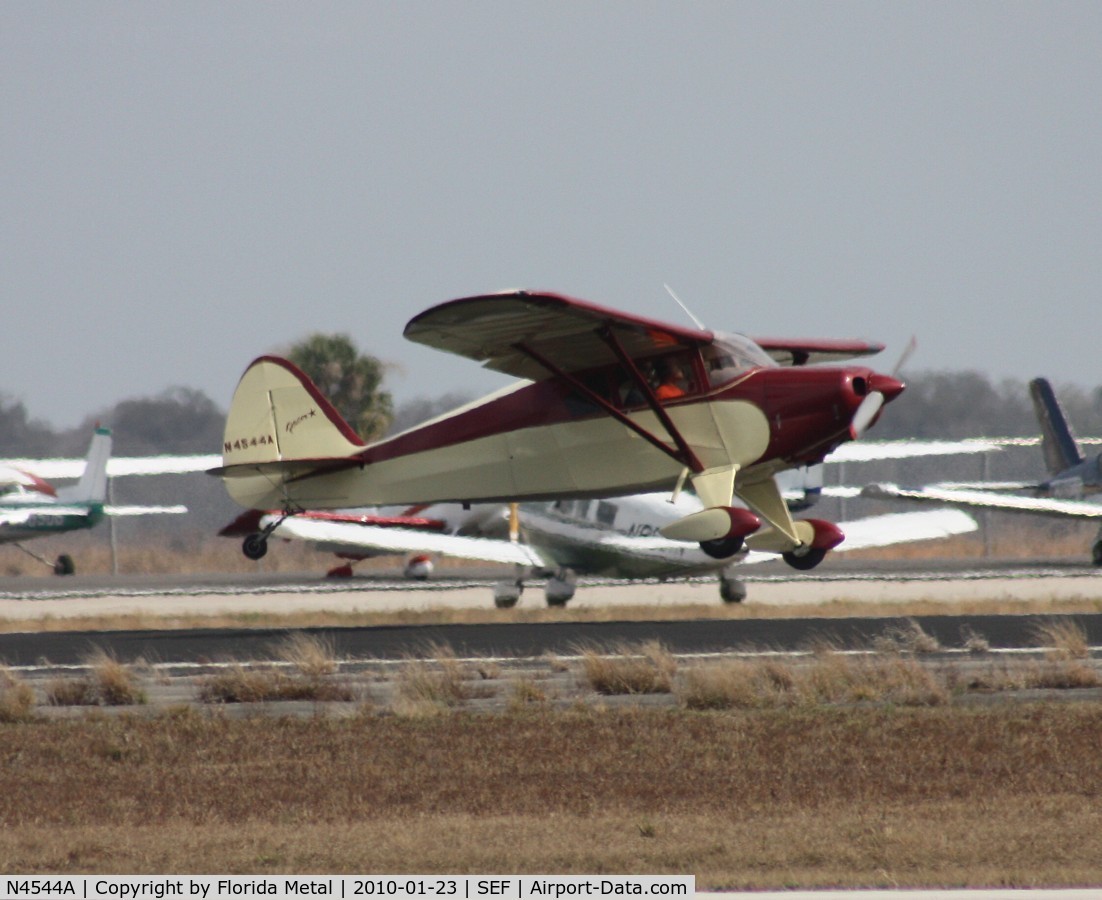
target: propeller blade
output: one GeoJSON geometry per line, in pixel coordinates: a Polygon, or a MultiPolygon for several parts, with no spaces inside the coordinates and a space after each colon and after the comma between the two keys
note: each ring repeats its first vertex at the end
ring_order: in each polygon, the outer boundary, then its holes
{"type": "Polygon", "coordinates": [[[851,438],[855,440],[861,437],[871,424],[885,402],[884,394],[880,392],[872,392],[866,396],[858,407],[854,415],[849,429],[851,438]]]}
{"type": "Polygon", "coordinates": [[[892,371],[892,376],[897,378],[905,363],[917,348],[917,339],[913,334],[908,343],[905,347],[900,357],[892,371]]]}
{"type": "Polygon", "coordinates": [[[851,438],[855,440],[861,437],[880,411],[889,396],[894,399],[903,389],[903,385],[897,377],[906,362],[917,347],[916,337],[912,336],[900,356],[889,377],[875,375],[870,381],[870,391],[858,407],[852,419],[849,431],[851,438]]]}

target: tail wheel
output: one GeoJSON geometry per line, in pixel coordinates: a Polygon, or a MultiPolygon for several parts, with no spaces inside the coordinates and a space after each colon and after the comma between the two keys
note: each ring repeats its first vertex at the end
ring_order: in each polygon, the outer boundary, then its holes
{"type": "Polygon", "coordinates": [[[75,572],[75,565],[72,557],[67,554],[59,555],[53,567],[54,574],[61,576],[73,575],[75,572]]]}
{"type": "Polygon", "coordinates": [[[242,547],[243,554],[250,560],[258,560],[262,558],[266,555],[268,548],[267,540],[262,535],[254,534],[246,537],[243,542],[242,547]]]}

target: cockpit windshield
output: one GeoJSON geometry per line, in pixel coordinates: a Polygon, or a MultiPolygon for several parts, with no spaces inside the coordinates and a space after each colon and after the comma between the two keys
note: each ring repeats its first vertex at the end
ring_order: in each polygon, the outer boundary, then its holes
{"type": "Polygon", "coordinates": [[[742,335],[730,333],[717,333],[712,344],[702,348],[702,356],[710,385],[714,387],[727,382],[753,368],[776,366],[775,361],[750,339],[742,335]]]}

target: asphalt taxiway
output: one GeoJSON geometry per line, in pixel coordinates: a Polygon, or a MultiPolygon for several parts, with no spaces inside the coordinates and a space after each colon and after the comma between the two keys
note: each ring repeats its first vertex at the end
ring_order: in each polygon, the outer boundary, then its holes
{"type": "MultiPolygon", "coordinates": [[[[0,635],[0,660],[9,665],[77,664],[94,648],[106,649],[122,662],[141,658],[162,663],[264,659],[287,631],[279,628],[157,628],[123,631],[46,629],[44,623],[72,616],[139,615],[158,617],[325,611],[427,610],[490,607],[490,588],[499,573],[445,577],[422,585],[383,575],[335,582],[314,577],[258,574],[241,576],[14,579],[0,587],[0,619],[7,619],[7,633],[0,635]]],[[[863,647],[887,630],[905,627],[906,619],[887,617],[774,617],[728,618],[701,616],[698,607],[721,606],[714,579],[639,583],[583,580],[570,608],[629,606],[664,610],[654,621],[571,621],[446,625],[405,625],[312,629],[326,638],[342,658],[391,659],[423,654],[428,647],[448,646],[461,656],[515,658],[567,653],[583,646],[608,646],[659,641],[675,654],[718,653],[759,648],[794,651],[825,639],[835,646],[863,647]],[[696,606],[691,619],[668,615],[677,606],[696,606]]],[[[854,564],[796,576],[782,566],[746,572],[750,604],[764,607],[797,604],[934,601],[944,606],[945,614],[916,617],[921,628],[946,648],[962,648],[970,635],[981,635],[994,650],[1035,647],[1038,617],[1023,615],[959,615],[955,606],[973,600],[1079,599],[1102,602],[1102,574],[1088,565],[1018,561],[980,564],[958,560],[936,564],[854,564]]],[[[1074,616],[1092,646],[1102,645],[1102,613],[1074,616]]],[[[527,589],[520,607],[544,604],[537,584],[527,589]]]]}

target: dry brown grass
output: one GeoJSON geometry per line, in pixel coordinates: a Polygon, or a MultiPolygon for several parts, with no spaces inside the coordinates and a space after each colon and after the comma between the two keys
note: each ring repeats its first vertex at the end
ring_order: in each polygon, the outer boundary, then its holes
{"type": "Polygon", "coordinates": [[[815,707],[826,704],[848,704],[864,702],[889,703],[904,706],[933,706],[948,703],[951,691],[937,673],[913,660],[892,656],[849,655],[840,653],[820,653],[811,658],[795,662],[781,659],[748,660],[732,659],[698,666],[685,671],[676,691],[679,700],[686,708],[700,710],[733,709],[760,709],[790,707],[815,707]]]}
{"type": "Polygon", "coordinates": [[[1102,753],[1102,704],[1086,703],[969,708],[789,708],[721,713],[634,709],[554,712],[542,704],[506,715],[376,716],[341,719],[233,719],[190,711],[151,719],[125,716],[22,723],[1,727],[0,871],[11,872],[406,872],[695,873],[701,888],[734,887],[941,885],[1081,885],[1102,883],[1102,753]]]}
{"type": "Polygon", "coordinates": [[[113,655],[101,649],[95,649],[85,661],[86,670],[83,675],[71,678],[59,678],[51,680],[46,687],[47,703],[57,706],[125,706],[145,703],[146,695],[141,686],[134,666],[119,662],[113,655]]]}
{"type": "Polygon", "coordinates": [[[31,716],[35,700],[33,688],[5,667],[0,665],[0,723],[8,723],[21,721],[31,716]]]}
{"type": "Polygon", "coordinates": [[[456,707],[477,694],[470,681],[481,676],[472,667],[459,661],[451,647],[433,644],[422,656],[408,658],[398,673],[393,710],[396,714],[414,718],[439,714],[456,707]]]}
{"type": "Polygon", "coordinates": [[[276,647],[276,658],[284,661],[294,668],[303,678],[311,680],[321,680],[333,675],[338,671],[339,663],[334,644],[328,637],[300,632],[293,632],[276,647]]]}
{"type": "Polygon", "coordinates": [[[1081,624],[1072,619],[1065,618],[1049,620],[1038,624],[1035,630],[1035,642],[1037,646],[1044,648],[1048,658],[1062,661],[1087,659],[1090,655],[1090,647],[1086,632],[1081,624]]]}
{"type": "Polygon", "coordinates": [[[611,695],[668,693],[672,690],[673,680],[677,670],[677,662],[671,653],[658,642],[650,641],[636,647],[621,645],[609,651],[591,647],[581,648],[580,653],[584,677],[587,684],[598,693],[611,695]]]}

